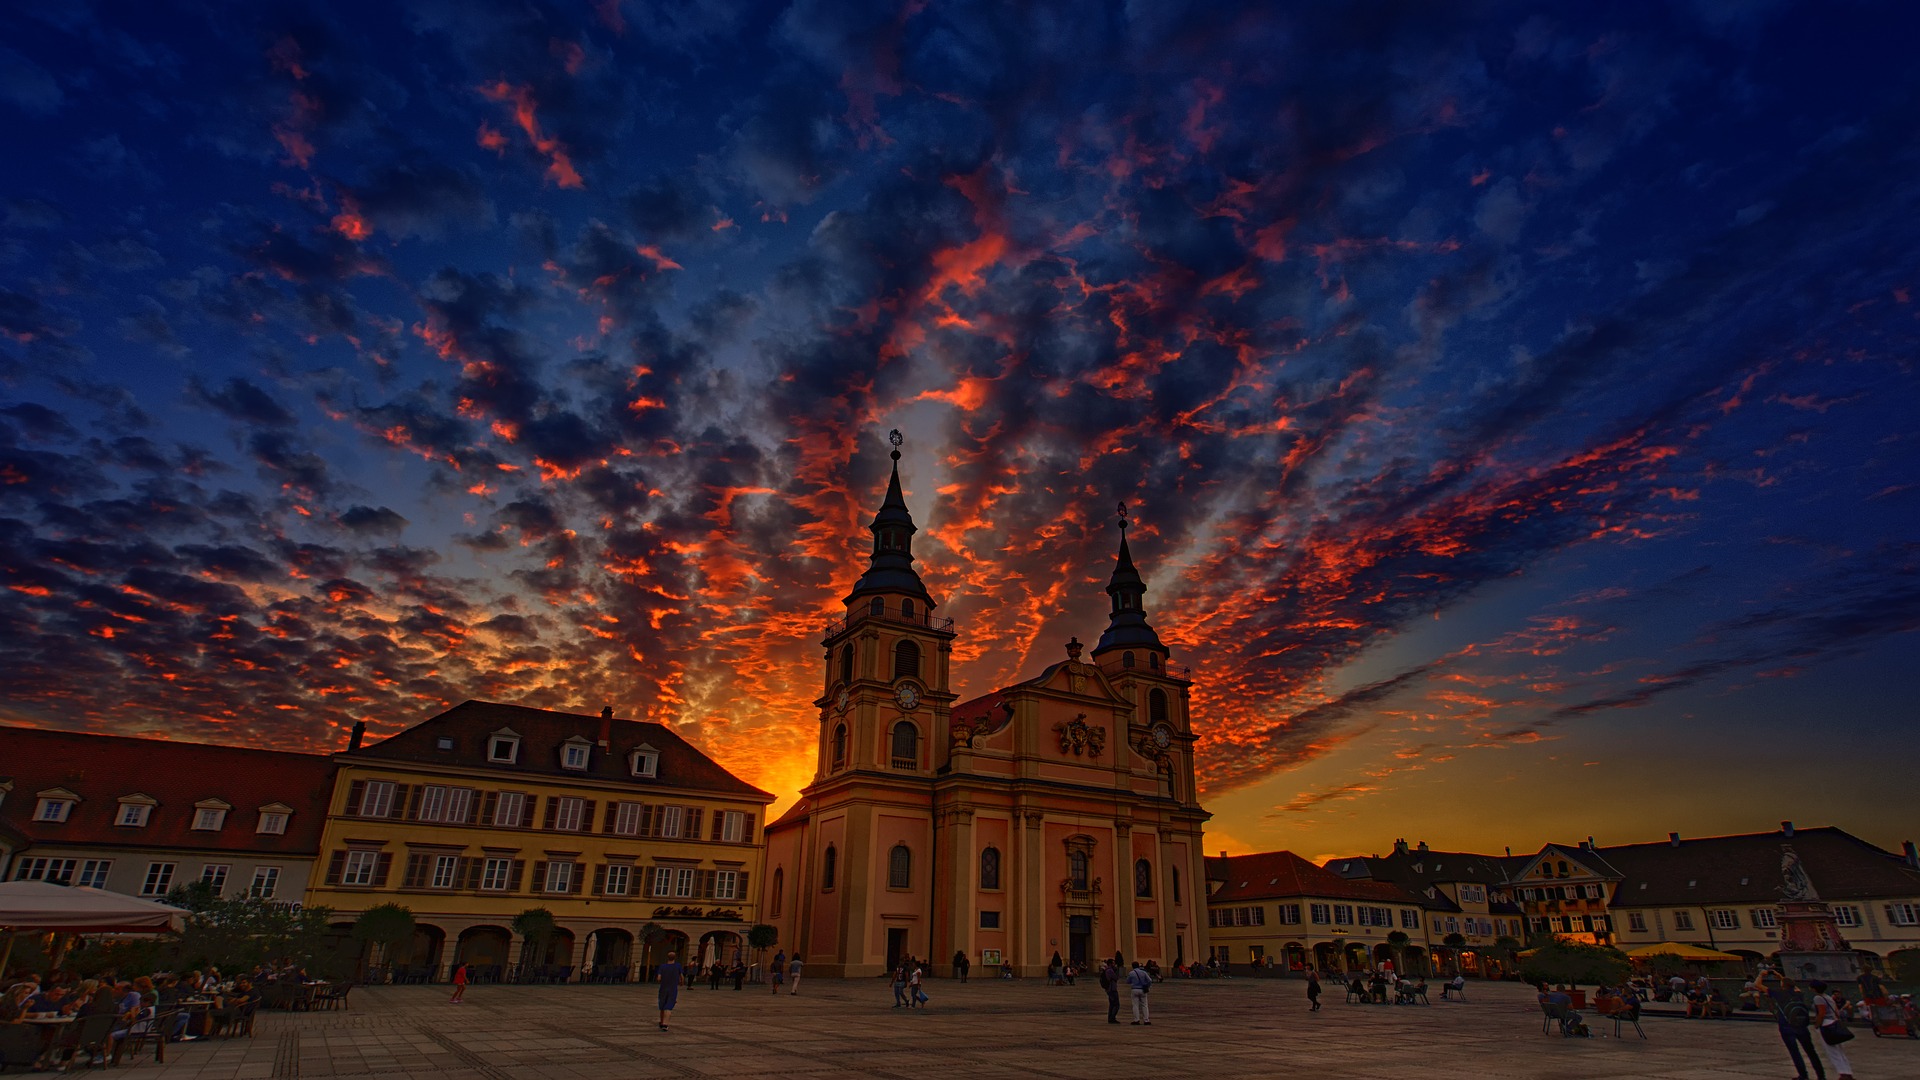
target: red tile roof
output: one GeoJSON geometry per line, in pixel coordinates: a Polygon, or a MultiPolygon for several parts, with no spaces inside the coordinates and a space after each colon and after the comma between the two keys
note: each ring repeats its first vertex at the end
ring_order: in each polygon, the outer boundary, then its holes
{"type": "Polygon", "coordinates": [[[469,700],[384,740],[344,753],[344,757],[438,764],[562,778],[584,776],[645,787],[686,790],[772,801],[776,797],[738,778],[665,726],[655,723],[562,712],[503,703],[469,700]],[[488,762],[486,742],[490,733],[505,728],[522,737],[518,761],[510,764],[488,762]],[[561,763],[561,746],[575,736],[593,742],[586,771],[565,769],[561,763]],[[655,778],[633,777],[627,755],[644,743],[659,754],[655,778]],[[604,752],[596,745],[604,728],[610,747],[604,752]],[[442,737],[453,740],[450,750],[438,747],[442,737]]]}
{"type": "Polygon", "coordinates": [[[1292,897],[1346,899],[1386,903],[1421,904],[1419,898],[1390,883],[1344,878],[1289,851],[1276,851],[1238,856],[1212,856],[1204,859],[1208,882],[1219,881],[1225,883],[1207,897],[1210,904],[1292,897]]]}
{"type": "Polygon", "coordinates": [[[0,806],[0,819],[35,844],[69,844],[123,848],[180,848],[293,855],[317,853],[334,769],[326,756],[239,747],[0,726],[0,760],[14,787],[0,806]],[[61,787],[81,797],[67,821],[58,823],[33,821],[38,792],[61,787]],[[145,827],[116,826],[122,795],[146,794],[157,802],[145,827]],[[221,799],[232,806],[220,831],[192,830],[196,801],[221,799]],[[258,808],[277,803],[292,807],[285,835],[257,834],[258,808]]]}
{"type": "Polygon", "coordinates": [[[1781,871],[1782,845],[1792,846],[1822,900],[1864,900],[1920,897],[1920,874],[1897,856],[1834,827],[1819,827],[1766,833],[1683,839],[1677,846],[1668,841],[1599,848],[1600,854],[1623,875],[1612,902],[1619,907],[1716,904],[1769,904],[1779,901],[1783,882],[1781,871]]]}

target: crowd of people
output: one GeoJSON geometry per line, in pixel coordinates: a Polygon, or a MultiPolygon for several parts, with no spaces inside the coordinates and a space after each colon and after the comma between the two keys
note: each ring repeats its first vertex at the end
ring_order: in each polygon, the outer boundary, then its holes
{"type": "Polygon", "coordinates": [[[121,978],[112,972],[84,979],[63,970],[43,981],[37,974],[23,974],[0,994],[0,1062],[9,1066],[62,1067],[116,1058],[128,1042],[160,1039],[169,1042],[190,1042],[213,1035],[245,1029],[259,1003],[261,984],[282,976],[263,967],[229,978],[216,969],[121,978]]]}

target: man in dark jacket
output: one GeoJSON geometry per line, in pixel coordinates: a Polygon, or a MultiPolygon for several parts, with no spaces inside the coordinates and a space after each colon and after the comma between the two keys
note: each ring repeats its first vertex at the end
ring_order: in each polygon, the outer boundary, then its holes
{"type": "Polygon", "coordinates": [[[1120,1006],[1120,999],[1118,989],[1121,979],[1120,972],[1112,961],[1108,960],[1103,965],[1099,973],[1099,982],[1107,997],[1108,1005],[1108,1023],[1118,1024],[1117,1016],[1120,1006]]]}
{"type": "Polygon", "coordinates": [[[1776,1020],[1780,1036],[1789,1051],[1796,1068],[1797,1080],[1807,1080],[1807,1066],[1802,1054],[1804,1048],[1805,1059],[1810,1060],[1816,1080],[1825,1080],[1824,1068],[1809,1033],[1811,1011],[1790,979],[1770,971],[1763,974],[1761,985],[1765,985],[1770,1009],[1776,1020]]]}

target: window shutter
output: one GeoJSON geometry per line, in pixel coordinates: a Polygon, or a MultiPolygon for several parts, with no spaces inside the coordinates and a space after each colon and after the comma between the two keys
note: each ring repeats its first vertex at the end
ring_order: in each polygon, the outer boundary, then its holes
{"type": "Polygon", "coordinates": [[[755,815],[750,813],[745,815],[743,822],[742,835],[742,842],[750,844],[754,842],[754,837],[755,815]]]}
{"type": "Polygon", "coordinates": [[[593,829],[596,807],[596,800],[584,800],[584,804],[581,818],[580,831],[591,833],[593,829]]]}
{"type": "Polygon", "coordinates": [[[393,800],[388,816],[392,818],[403,818],[411,795],[417,786],[405,784],[396,784],[393,800]]]}
{"type": "Polygon", "coordinates": [[[710,870],[703,870],[698,872],[699,876],[697,891],[700,898],[705,899],[713,899],[714,895],[716,879],[716,871],[710,870]]]}
{"type": "Polygon", "coordinates": [[[593,895],[598,896],[604,895],[608,868],[605,863],[595,865],[592,891],[593,895]]]}
{"type": "Polygon", "coordinates": [[[465,889],[476,890],[480,888],[484,871],[485,857],[474,857],[466,860],[464,873],[465,889]]]}
{"type": "Polygon", "coordinates": [[[639,830],[637,835],[641,837],[652,837],[652,823],[655,808],[650,805],[642,804],[639,815],[639,830]]]}
{"type": "Polygon", "coordinates": [[[725,815],[723,811],[716,810],[712,816],[709,835],[709,840],[717,842],[722,840],[725,815]]]}
{"type": "Polygon", "coordinates": [[[602,823],[601,833],[612,833],[618,815],[619,807],[624,804],[613,802],[608,804],[608,811],[602,823]]]}
{"type": "Polygon", "coordinates": [[[535,892],[544,892],[546,887],[546,869],[548,865],[546,861],[534,861],[532,869],[532,877],[531,890],[535,892]]]}
{"type": "Polygon", "coordinates": [[[496,818],[499,801],[499,791],[487,791],[484,797],[484,807],[482,811],[482,818],[485,822],[496,825],[500,824],[496,818]]]}
{"type": "MultiPolygon", "coordinates": [[[[331,854],[324,880],[325,885],[338,885],[343,869],[347,854],[345,850],[336,850],[331,854]]],[[[362,781],[356,781],[355,784],[362,784],[362,781]]]]}
{"type": "Polygon", "coordinates": [[[557,815],[558,797],[548,796],[545,801],[545,812],[543,828],[547,830],[554,830],[557,815]]]}
{"type": "Polygon", "coordinates": [[[377,857],[372,885],[376,888],[384,887],[387,882],[393,858],[392,852],[380,852],[377,857]]]}
{"type": "Polygon", "coordinates": [[[482,793],[477,789],[466,789],[468,793],[467,812],[463,823],[472,824],[479,822],[481,798],[482,793]]]}
{"type": "Polygon", "coordinates": [[[346,806],[343,812],[349,816],[359,816],[366,785],[366,780],[353,780],[349,786],[346,806]]]}
{"type": "Polygon", "coordinates": [[[524,860],[515,859],[511,861],[508,885],[508,892],[520,892],[526,865],[524,860]]]}
{"type": "Polygon", "coordinates": [[[402,888],[417,888],[421,886],[427,856],[420,853],[409,853],[407,860],[406,867],[403,875],[402,888]]]}
{"type": "Polygon", "coordinates": [[[420,808],[424,793],[424,785],[413,785],[407,801],[406,811],[404,816],[406,820],[418,820],[420,808]]]}
{"type": "Polygon", "coordinates": [[[701,835],[703,808],[690,807],[686,809],[687,821],[682,835],[690,839],[698,840],[701,835]]]}
{"type": "Polygon", "coordinates": [[[573,872],[570,877],[568,893],[572,895],[578,895],[582,893],[585,884],[584,877],[585,864],[575,863],[573,872]]]}
{"type": "Polygon", "coordinates": [[[741,870],[736,877],[735,901],[745,902],[749,895],[748,890],[749,873],[741,870]]]}

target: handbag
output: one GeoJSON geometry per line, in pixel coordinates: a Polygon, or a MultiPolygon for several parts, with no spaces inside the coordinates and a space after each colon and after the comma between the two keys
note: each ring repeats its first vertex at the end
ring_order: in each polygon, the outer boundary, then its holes
{"type": "Polygon", "coordinates": [[[1834,1023],[1820,1027],[1821,1039],[1828,1045],[1837,1045],[1851,1040],[1856,1036],[1844,1022],[1837,1019],[1834,1023]]]}

